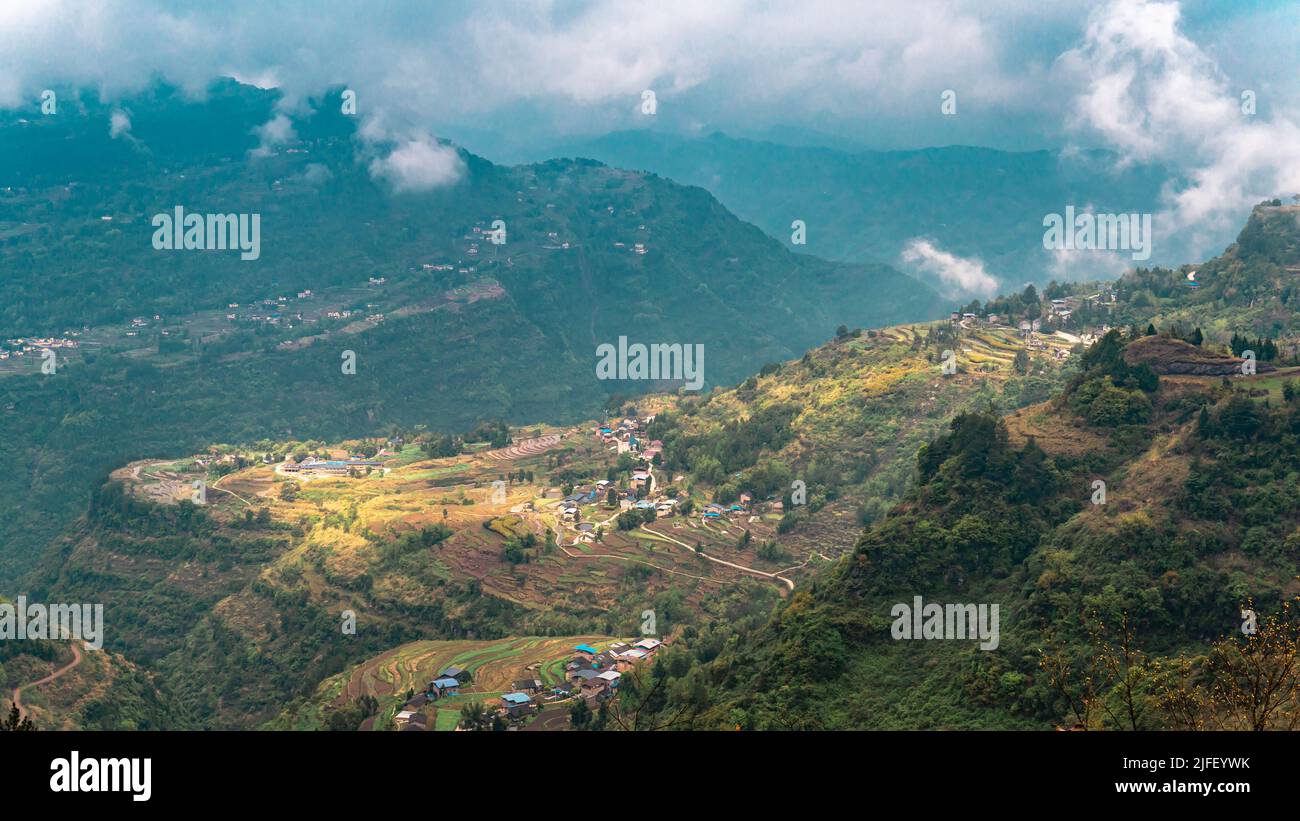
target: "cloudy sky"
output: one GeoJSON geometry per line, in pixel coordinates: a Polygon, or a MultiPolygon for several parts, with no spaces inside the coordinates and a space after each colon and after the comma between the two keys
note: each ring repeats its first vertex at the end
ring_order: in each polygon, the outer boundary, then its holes
{"type": "MultiPolygon", "coordinates": [[[[1106,147],[1128,160],[1160,160],[1183,168],[1192,184],[1168,195],[1168,209],[1179,227],[1219,229],[1262,195],[1300,188],[1300,2],[1041,2],[1037,0],[952,0],[756,2],[752,0],[592,0],[588,2],[387,2],[378,11],[332,0],[203,2],[26,0],[0,4],[0,107],[32,105],[43,88],[89,84],[111,101],[160,77],[199,94],[212,78],[224,75],[282,91],[287,112],[329,87],[352,87],[368,134],[422,140],[421,135],[448,136],[493,159],[518,159],[570,138],[647,126],[690,134],[714,131],[875,149],[971,143],[1009,149],[1106,147]],[[653,119],[641,112],[644,91],[653,89],[659,106],[653,119]],[[954,94],[956,114],[940,111],[945,90],[954,94]]],[[[264,128],[269,141],[287,124],[272,122],[264,128]]]]}

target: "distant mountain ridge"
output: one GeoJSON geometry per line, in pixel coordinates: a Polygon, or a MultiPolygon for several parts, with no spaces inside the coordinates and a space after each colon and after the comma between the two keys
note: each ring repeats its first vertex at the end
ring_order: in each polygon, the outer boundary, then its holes
{"type": "Polygon", "coordinates": [[[792,220],[801,219],[808,225],[806,251],[832,259],[896,263],[912,238],[929,238],[943,251],[982,261],[988,273],[1000,280],[1005,290],[1058,277],[1050,253],[1042,248],[1043,217],[1069,206],[1094,206],[1098,212],[1154,212],[1161,189],[1172,177],[1164,168],[1138,165],[1116,173],[1114,155],[1104,152],[1011,152],[963,145],[903,151],[850,151],[734,138],[721,133],[695,139],[649,131],[625,131],[557,146],[555,152],[592,158],[621,167],[650,170],[681,182],[706,187],[729,208],[789,245],[792,220]]]}

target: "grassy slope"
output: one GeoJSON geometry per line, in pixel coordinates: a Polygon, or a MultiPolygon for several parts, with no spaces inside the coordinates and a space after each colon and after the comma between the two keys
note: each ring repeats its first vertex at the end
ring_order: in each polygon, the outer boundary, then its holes
{"type": "Polygon", "coordinates": [[[403,702],[408,689],[419,691],[445,667],[456,666],[469,671],[473,679],[454,697],[439,700],[434,707],[437,729],[453,728],[461,705],[469,701],[489,701],[513,689],[513,682],[526,677],[540,679],[546,688],[564,680],[562,667],[575,645],[584,643],[603,650],[613,640],[596,634],[555,637],[521,637],[490,641],[421,641],[403,645],[366,660],[322,682],[307,700],[268,723],[267,729],[315,730],[324,727],[324,716],[366,694],[379,700],[379,711],[371,726],[382,728],[403,702]]]}

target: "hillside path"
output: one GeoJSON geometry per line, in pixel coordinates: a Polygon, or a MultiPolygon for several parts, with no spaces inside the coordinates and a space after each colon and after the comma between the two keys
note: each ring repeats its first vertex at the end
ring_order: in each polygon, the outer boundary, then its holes
{"type": "Polygon", "coordinates": [[[27,714],[21,703],[21,691],[48,683],[60,677],[80,664],[82,660],[82,653],[77,643],[72,643],[74,658],[70,663],[50,674],[38,680],[14,688],[12,698],[14,705],[18,707],[20,720],[27,714]]]}
{"type": "Polygon", "coordinates": [[[666,534],[650,530],[643,524],[642,529],[656,536],[661,537],[711,561],[748,573],[779,581],[785,584],[791,592],[796,587],[793,581],[778,575],[782,572],[788,572],[789,569],[772,573],[741,565],[717,558],[706,553],[699,553],[690,545],[666,534]]]}

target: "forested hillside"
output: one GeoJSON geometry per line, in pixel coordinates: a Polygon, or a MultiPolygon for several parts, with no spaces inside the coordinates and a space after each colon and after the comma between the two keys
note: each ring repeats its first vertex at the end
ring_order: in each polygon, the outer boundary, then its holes
{"type": "Polygon", "coordinates": [[[703,345],[705,386],[736,382],[766,362],[793,357],[828,337],[838,324],[878,324],[935,316],[942,308],[931,290],[885,266],[831,263],[791,252],[727,211],[706,192],[649,175],[567,160],[506,169],[447,145],[423,145],[454,170],[442,186],[409,191],[372,172],[400,143],[367,144],[332,96],[291,122],[289,136],[262,146],[257,129],[273,116],[274,94],[226,81],[195,102],[162,85],[124,104],[134,118],[129,140],[107,135],[111,109],[90,94],[67,94],[58,118],[17,109],[0,122],[0,262],[6,272],[0,322],[6,360],[0,363],[0,457],[12,467],[0,481],[0,578],[17,578],[83,506],[85,497],[112,468],[134,458],[189,453],[206,443],[279,435],[339,437],[416,423],[451,432],[490,418],[524,422],[583,419],[608,397],[683,384],[596,380],[596,347],[626,335],[632,342],[703,345]],[[230,251],[156,251],[151,218],[178,206],[192,213],[259,214],[261,222],[259,257],[249,261],[230,251]],[[57,373],[41,374],[41,353],[50,338],[76,345],[56,349],[57,373]],[[356,373],[342,374],[344,351],[355,353],[356,373]],[[503,244],[493,240],[496,223],[504,226],[503,244]]]}
{"type": "MultiPolygon", "coordinates": [[[[1119,332],[1113,332],[1086,353],[1081,371],[1056,399],[1000,418],[976,413],[959,416],[948,433],[918,451],[917,485],[907,498],[859,538],[850,556],[751,629],[720,625],[696,632],[676,650],[684,659],[664,669],[673,680],[648,710],[696,710],[696,727],[815,728],[1011,728],[1078,724],[1114,728],[1288,727],[1300,705],[1295,677],[1284,673],[1285,656],[1254,665],[1256,674],[1282,677],[1265,710],[1252,696],[1240,638],[1242,608],[1285,619],[1300,567],[1300,513],[1296,440],[1300,430],[1300,389],[1291,368],[1281,396],[1256,387],[1272,377],[1158,377],[1144,365],[1127,365],[1119,332]],[[997,603],[1001,613],[1001,639],[995,651],[985,652],[972,641],[898,641],[891,638],[892,606],[918,595],[930,602],[997,603]]],[[[1287,620],[1260,635],[1283,646],[1294,624],[1287,620]]]]}
{"type": "MultiPolygon", "coordinates": [[[[1300,572],[1300,375],[1287,303],[1291,270],[1300,268],[1295,209],[1274,203],[1257,208],[1234,246],[1202,266],[1132,272],[1115,284],[1116,302],[1099,308],[1115,328],[1086,350],[1075,372],[1050,400],[1004,415],[976,411],[958,415],[948,432],[916,450],[913,486],[901,503],[864,530],[847,556],[765,619],[702,626],[677,646],[653,696],[630,702],[652,716],[690,715],[692,727],[819,728],[1293,728],[1300,719],[1300,683],[1292,666],[1297,637],[1294,610],[1300,572]],[[998,604],[1002,634],[996,650],[980,650],[976,641],[896,641],[892,608],[919,595],[925,602],[998,604]],[[1256,374],[1242,368],[1244,348],[1257,350],[1256,374]],[[1256,632],[1243,636],[1246,609],[1254,614],[1256,632]]],[[[1023,300],[1003,298],[985,308],[1023,316],[1023,300]]]]}

